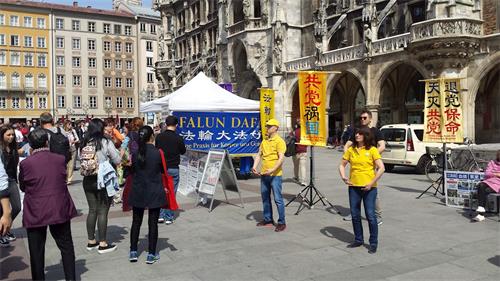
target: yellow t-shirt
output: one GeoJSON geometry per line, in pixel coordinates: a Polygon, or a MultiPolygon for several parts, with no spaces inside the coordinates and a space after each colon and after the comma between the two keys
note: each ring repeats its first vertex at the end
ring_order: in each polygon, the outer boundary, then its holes
{"type": "MultiPolygon", "coordinates": [[[[267,139],[263,140],[260,146],[261,155],[262,159],[262,165],[261,172],[263,172],[274,167],[279,158],[279,153],[285,154],[286,148],[286,143],[280,136],[276,135],[274,137],[267,139]]],[[[281,166],[270,176],[282,176],[282,168],[281,166]]]]}
{"type": "MultiPolygon", "coordinates": [[[[375,176],[375,161],[382,158],[376,147],[371,147],[368,151],[364,147],[360,148],[356,148],[352,146],[343,154],[343,159],[349,161],[350,165],[350,180],[353,186],[364,186],[371,182],[375,176]]],[[[372,186],[376,187],[377,183],[372,186]]]]}

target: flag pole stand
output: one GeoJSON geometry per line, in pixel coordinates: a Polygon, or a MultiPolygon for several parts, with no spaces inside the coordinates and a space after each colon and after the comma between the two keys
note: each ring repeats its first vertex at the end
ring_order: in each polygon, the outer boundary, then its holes
{"type": "Polygon", "coordinates": [[[444,196],[445,194],[445,189],[444,187],[445,183],[444,178],[445,180],[445,173],[448,168],[447,165],[448,158],[447,160],[447,152],[446,143],[443,143],[443,170],[440,176],[437,180],[432,182],[431,185],[429,185],[427,189],[423,191],[420,195],[415,198],[419,199],[432,188],[435,190],[434,194],[432,195],[436,196],[438,193],[444,196]]]}
{"type": "Polygon", "coordinates": [[[306,207],[309,209],[311,209],[320,201],[325,207],[327,202],[333,210],[338,214],[341,212],[335,207],[332,204],[315,186],[314,181],[314,146],[310,146],[310,178],[309,185],[303,189],[288,202],[284,207],[287,207],[293,202],[300,198],[301,199],[300,204],[295,214],[296,216],[306,207]]]}

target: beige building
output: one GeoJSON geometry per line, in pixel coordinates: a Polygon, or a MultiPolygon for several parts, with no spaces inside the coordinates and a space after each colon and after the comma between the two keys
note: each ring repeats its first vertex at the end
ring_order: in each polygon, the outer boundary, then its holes
{"type": "Polygon", "coordinates": [[[366,107],[372,111],[379,126],[392,123],[423,123],[423,84],[418,80],[435,77],[461,77],[464,108],[464,134],[478,142],[500,142],[500,93],[498,84],[500,72],[500,1],[492,0],[254,0],[200,0],[156,0],[153,6],[162,12],[162,22],[166,27],[165,38],[168,51],[173,56],[158,62],[158,74],[165,80],[166,92],[172,91],[203,68],[199,67],[203,51],[210,53],[210,34],[216,34],[213,48],[217,64],[205,71],[219,82],[236,82],[237,93],[243,97],[258,99],[258,87],[269,87],[277,90],[276,116],[291,128],[293,117],[298,115],[298,92],[296,72],[300,70],[317,69],[341,72],[328,75],[328,116],[330,133],[346,124],[354,123],[358,112],[366,107]],[[216,25],[215,32],[210,32],[208,27],[213,21],[216,25]]]}

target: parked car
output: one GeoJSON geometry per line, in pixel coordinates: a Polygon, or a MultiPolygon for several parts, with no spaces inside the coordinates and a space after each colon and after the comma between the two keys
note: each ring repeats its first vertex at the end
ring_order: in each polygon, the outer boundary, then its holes
{"type": "Polygon", "coordinates": [[[434,147],[441,148],[443,143],[437,143],[423,142],[424,127],[423,124],[393,124],[384,126],[380,129],[386,142],[386,148],[382,155],[382,159],[385,165],[386,171],[391,171],[396,166],[408,166],[415,167],[418,173],[424,174],[426,165],[430,161],[432,161],[431,157],[426,153],[426,147],[434,147]]]}

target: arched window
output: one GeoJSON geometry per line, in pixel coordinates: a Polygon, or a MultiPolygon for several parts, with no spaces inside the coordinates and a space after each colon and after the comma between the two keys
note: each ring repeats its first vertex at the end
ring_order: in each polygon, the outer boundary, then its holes
{"type": "Polygon", "coordinates": [[[0,72],[0,89],[5,89],[7,88],[6,75],[2,72],[0,72]]]}
{"type": "Polygon", "coordinates": [[[45,74],[39,74],[38,77],[38,88],[47,88],[47,80],[45,74]]]}
{"type": "Polygon", "coordinates": [[[19,88],[20,86],[20,77],[18,73],[13,73],[11,77],[11,87],[14,88],[19,88]]]}
{"type": "Polygon", "coordinates": [[[261,4],[260,0],[255,0],[254,3],[254,18],[260,18],[262,15],[261,4]]]}
{"type": "Polygon", "coordinates": [[[24,84],[26,88],[32,88],[34,87],[34,83],[33,76],[31,73],[29,73],[25,75],[25,82],[24,84]]]}

